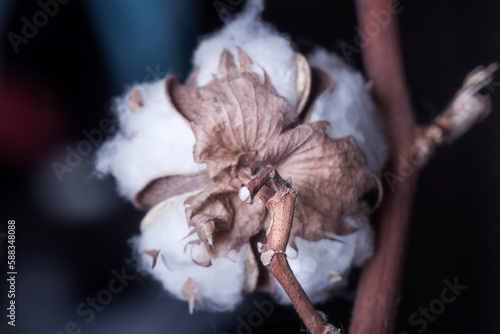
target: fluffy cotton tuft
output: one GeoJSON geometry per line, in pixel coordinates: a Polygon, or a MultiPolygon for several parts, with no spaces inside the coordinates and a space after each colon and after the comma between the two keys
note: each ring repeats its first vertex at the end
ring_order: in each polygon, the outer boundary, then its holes
{"type": "Polygon", "coordinates": [[[387,155],[387,148],[382,129],[382,124],[379,112],[370,96],[366,82],[361,74],[347,65],[342,58],[337,55],[329,53],[322,49],[318,49],[307,57],[310,65],[322,69],[330,75],[335,82],[334,90],[321,96],[316,102],[315,107],[310,119],[311,122],[323,120],[329,121],[331,125],[326,132],[330,137],[335,138],[350,135],[354,137],[358,145],[366,155],[368,167],[377,173],[385,162],[387,155]]]}
{"type": "Polygon", "coordinates": [[[194,263],[192,258],[197,259],[204,255],[200,253],[202,246],[196,245],[185,246],[190,241],[198,239],[196,234],[186,237],[191,232],[186,223],[184,201],[191,194],[185,194],[165,200],[169,203],[161,203],[157,206],[166,205],[170,206],[171,210],[167,212],[163,211],[135,241],[142,270],[150,274],[162,283],[165,289],[181,300],[186,300],[181,290],[189,277],[198,285],[198,291],[194,296],[198,304],[197,308],[215,311],[230,311],[242,300],[245,275],[245,257],[249,247],[245,246],[237,253],[231,250],[227,258],[220,257],[213,259],[211,267],[204,267],[194,263]],[[152,269],[152,257],[143,252],[147,250],[160,250],[156,266],[152,269]]]}
{"type": "Polygon", "coordinates": [[[168,103],[165,91],[165,79],[153,83],[134,86],[125,94],[115,100],[114,110],[119,123],[119,132],[98,151],[97,158],[97,169],[105,174],[110,173],[116,178],[120,194],[129,199],[147,183],[154,178],[164,175],[197,172],[205,167],[194,162],[192,153],[195,137],[189,125],[177,111],[168,103]],[[129,94],[135,90],[139,90],[145,105],[133,113],[128,104],[129,94]]]}
{"type": "Polygon", "coordinates": [[[252,70],[263,78],[263,70],[268,74],[278,94],[287,99],[291,107],[290,112],[294,112],[298,101],[298,95],[294,85],[297,75],[297,69],[295,61],[295,52],[289,39],[275,30],[269,25],[263,22],[258,18],[263,8],[261,1],[250,1],[245,12],[235,20],[229,23],[221,30],[203,39],[195,52],[193,60],[194,66],[199,68],[197,79],[198,85],[206,85],[218,72],[219,59],[223,51],[227,50],[232,53],[238,66],[237,47],[243,49],[253,62],[252,70]]]}

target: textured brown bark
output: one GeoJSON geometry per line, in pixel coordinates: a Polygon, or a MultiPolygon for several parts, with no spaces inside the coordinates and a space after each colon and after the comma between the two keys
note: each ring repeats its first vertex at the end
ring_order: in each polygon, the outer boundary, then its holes
{"type": "Polygon", "coordinates": [[[296,195],[290,187],[286,186],[276,192],[276,195],[267,202],[267,207],[271,215],[272,223],[268,235],[266,246],[262,251],[261,258],[268,269],[284,289],[311,334],[318,334],[333,333],[320,315],[313,306],[308,297],[293,273],[287,261],[285,252],[289,237],[292,225],[296,195]],[[266,263],[266,254],[271,251],[269,263],[266,263]]]}
{"type": "MultiPolygon", "coordinates": [[[[402,277],[409,224],[409,219],[417,177],[416,171],[406,177],[403,182],[398,182],[392,190],[385,191],[385,198],[377,216],[377,242],[375,254],[363,270],[359,285],[349,332],[351,334],[372,334],[393,333],[394,323],[402,277]]],[[[406,158],[410,152],[415,135],[415,128],[404,77],[402,60],[399,42],[397,19],[393,14],[389,23],[370,39],[370,43],[362,50],[364,63],[368,78],[373,82],[373,94],[383,113],[391,154],[386,170],[398,174],[399,165],[398,157],[406,158]]],[[[369,22],[374,23],[373,13],[387,12],[391,6],[391,0],[356,0],[359,27],[363,30],[369,22]]]]}
{"type": "Polygon", "coordinates": [[[330,324],[326,320],[314,307],[292,271],[286,257],[286,248],[289,242],[294,216],[297,193],[292,189],[291,185],[283,180],[274,167],[269,165],[264,168],[244,185],[242,187],[239,194],[242,201],[249,204],[253,202],[254,196],[259,196],[261,200],[265,201],[271,219],[269,228],[266,233],[268,242],[259,249],[262,263],[276,279],[283,288],[311,334],[332,334],[341,332],[330,324]]]}

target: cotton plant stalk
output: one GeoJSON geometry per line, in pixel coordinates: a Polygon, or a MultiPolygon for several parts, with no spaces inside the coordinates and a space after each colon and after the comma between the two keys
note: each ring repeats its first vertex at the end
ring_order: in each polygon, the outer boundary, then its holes
{"type": "MultiPolygon", "coordinates": [[[[358,289],[349,331],[353,334],[393,334],[403,270],[409,223],[409,217],[419,169],[425,164],[438,147],[450,143],[487,116],[492,108],[489,96],[480,93],[480,89],[491,82],[493,73],[499,68],[497,64],[477,68],[467,76],[462,87],[457,93],[448,107],[429,125],[420,126],[415,124],[408,97],[403,70],[403,64],[399,42],[397,16],[390,14],[389,24],[371,38],[370,43],[363,51],[363,59],[367,74],[373,85],[373,94],[381,109],[383,117],[390,148],[390,156],[384,174],[392,176],[390,190],[385,192],[385,197],[377,215],[378,221],[377,239],[379,245],[374,255],[363,269],[358,289]],[[397,172],[400,167],[399,157],[410,158],[416,169],[409,175],[399,177],[397,172]]],[[[355,0],[359,26],[366,26],[372,19],[372,13],[386,10],[391,4],[389,0],[355,0]]]]}

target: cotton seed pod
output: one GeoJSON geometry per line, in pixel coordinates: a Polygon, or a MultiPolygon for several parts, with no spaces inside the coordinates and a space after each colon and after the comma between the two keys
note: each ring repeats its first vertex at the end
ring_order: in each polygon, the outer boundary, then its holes
{"type": "Polygon", "coordinates": [[[257,289],[274,293],[283,304],[289,302],[280,286],[272,279],[259,280],[257,242],[265,242],[265,234],[271,223],[263,199],[270,185],[264,185],[250,205],[241,200],[239,194],[240,188],[265,166],[272,165],[285,179],[290,178],[298,194],[288,252],[290,265],[313,302],[324,301],[333,287],[344,285],[351,265],[361,265],[373,252],[373,233],[366,215],[372,207],[363,199],[367,192],[377,191],[376,173],[385,160],[386,149],[375,106],[370,99],[361,76],[342,63],[336,56],[318,50],[308,58],[294,51],[289,41],[261,21],[234,20],[225,29],[202,42],[195,54],[195,69],[186,84],[173,75],[151,85],[137,86],[117,102],[121,132],[103,148],[99,160],[117,179],[121,192],[139,208],[151,208],[141,223],[141,234],[135,242],[141,268],[162,282],[163,286],[177,298],[188,300],[191,313],[194,307],[222,311],[231,310],[242,298],[242,294],[257,289]],[[361,126],[363,119],[371,124],[361,126]]]}

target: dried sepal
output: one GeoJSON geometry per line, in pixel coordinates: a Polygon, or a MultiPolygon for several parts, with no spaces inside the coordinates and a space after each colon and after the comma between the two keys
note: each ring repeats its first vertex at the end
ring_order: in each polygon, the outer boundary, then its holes
{"type": "Polygon", "coordinates": [[[189,309],[189,313],[192,314],[197,303],[194,296],[198,291],[198,286],[194,280],[190,278],[188,278],[182,289],[182,293],[186,298],[188,302],[189,309]]]}
{"type": "Polygon", "coordinates": [[[264,160],[275,164],[280,174],[284,177],[289,177],[293,180],[294,188],[300,195],[297,200],[295,220],[290,240],[292,245],[295,237],[299,236],[304,239],[314,241],[324,238],[324,232],[330,232],[339,235],[346,235],[356,230],[342,219],[343,217],[368,209],[367,205],[361,200],[362,196],[376,184],[369,176],[370,172],[365,163],[363,154],[356,145],[352,137],[345,137],[333,140],[324,133],[329,123],[323,122],[316,123],[304,124],[283,133],[275,142],[271,143],[264,160]]]}
{"type": "Polygon", "coordinates": [[[330,272],[328,276],[329,282],[332,284],[336,283],[342,280],[342,276],[337,272],[333,270],[330,270],[330,272]]]}
{"type": "Polygon", "coordinates": [[[239,251],[243,246],[249,242],[250,238],[255,235],[263,228],[266,214],[265,205],[262,203],[255,203],[255,205],[247,205],[240,200],[236,191],[234,191],[228,196],[235,213],[233,220],[232,228],[227,230],[217,232],[214,237],[214,247],[211,251],[212,256],[225,256],[232,250],[239,251]]]}
{"type": "Polygon", "coordinates": [[[202,188],[208,184],[210,179],[205,171],[193,174],[169,175],[157,178],[151,181],[135,195],[132,202],[136,207],[143,208],[150,208],[170,197],[193,191],[202,188]]]}
{"type": "Polygon", "coordinates": [[[294,116],[298,116],[302,111],[306,105],[308,100],[311,88],[311,80],[312,82],[311,74],[311,70],[308,62],[306,58],[300,53],[296,53],[296,61],[297,73],[295,87],[299,97],[296,112],[294,116]]]}
{"type": "MultiPolygon", "coordinates": [[[[220,61],[219,72],[226,75],[221,78],[216,78],[203,87],[195,87],[184,85],[180,86],[172,80],[169,90],[173,102],[182,114],[192,121],[192,128],[196,138],[196,143],[194,147],[194,158],[196,162],[207,164],[207,170],[212,178],[225,169],[229,167],[247,163],[255,158],[259,152],[263,150],[268,142],[276,138],[282,130],[283,124],[283,118],[289,109],[289,103],[277,94],[266,73],[263,84],[256,73],[248,72],[240,72],[236,66],[233,55],[224,50],[220,61]]],[[[247,58],[240,56],[240,61],[246,69],[247,58]]]]}
{"type": "Polygon", "coordinates": [[[201,240],[213,247],[214,232],[228,230],[232,228],[233,222],[234,211],[229,199],[226,195],[235,191],[232,187],[222,183],[214,183],[209,184],[204,190],[197,194],[188,198],[185,203],[187,205],[186,214],[188,225],[195,228],[198,235],[201,240]]]}
{"type": "Polygon", "coordinates": [[[174,209],[178,204],[178,203],[186,198],[186,196],[192,195],[196,192],[191,192],[193,193],[188,193],[180,195],[170,197],[157,204],[149,210],[142,220],[140,226],[140,231],[143,232],[149,227],[158,219],[162,216],[174,209]]]}
{"type": "Polygon", "coordinates": [[[144,105],[144,100],[142,96],[141,91],[137,89],[135,89],[129,94],[128,101],[128,105],[132,113],[134,113],[140,110],[144,105]]]}
{"type": "Polygon", "coordinates": [[[152,257],[152,269],[154,269],[157,263],[157,259],[160,252],[160,250],[145,250],[144,253],[152,257]]]}
{"type": "Polygon", "coordinates": [[[315,105],[316,100],[323,94],[328,92],[332,90],[335,86],[335,82],[331,76],[327,73],[320,69],[315,67],[311,67],[311,86],[309,94],[308,99],[302,111],[299,115],[299,121],[303,123],[308,123],[315,105]]]}

